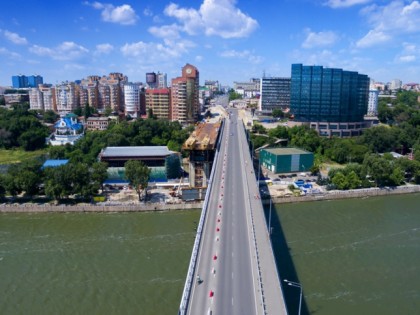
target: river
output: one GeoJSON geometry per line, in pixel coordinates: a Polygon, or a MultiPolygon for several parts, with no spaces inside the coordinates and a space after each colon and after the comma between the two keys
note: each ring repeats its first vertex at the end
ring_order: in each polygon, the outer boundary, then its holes
{"type": "Polygon", "coordinates": [[[54,214],[42,213],[0,214],[0,314],[160,314],[175,314],[178,309],[194,240],[196,223],[199,219],[200,211],[179,211],[152,213],[62,213],[54,214]]]}
{"type": "MultiPolygon", "coordinates": [[[[0,213],[0,314],[176,314],[179,305],[200,212],[196,210],[138,213],[0,213]]],[[[322,315],[337,314],[417,314],[420,307],[420,194],[277,205],[272,214],[274,249],[282,277],[302,284],[304,300],[302,313],[322,315]]],[[[290,314],[297,314],[299,302],[299,288],[283,286],[290,314]]]]}
{"type": "MultiPolygon", "coordinates": [[[[408,194],[383,197],[275,205],[277,210],[273,214],[274,219],[273,241],[279,268],[283,278],[302,284],[304,299],[302,313],[322,315],[337,314],[343,315],[352,314],[379,314],[383,315],[408,314],[420,314],[420,194],[408,194]],[[280,217],[281,229],[277,224],[280,217]]],[[[289,314],[298,314],[299,288],[285,285],[283,290],[289,303],[289,314]]]]}

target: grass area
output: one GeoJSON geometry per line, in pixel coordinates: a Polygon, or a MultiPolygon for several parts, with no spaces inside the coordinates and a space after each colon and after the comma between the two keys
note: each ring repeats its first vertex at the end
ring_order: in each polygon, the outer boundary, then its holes
{"type": "Polygon", "coordinates": [[[48,151],[45,149],[41,150],[33,151],[13,150],[5,150],[1,149],[0,152],[0,164],[8,164],[17,163],[30,159],[44,155],[48,151]]]}

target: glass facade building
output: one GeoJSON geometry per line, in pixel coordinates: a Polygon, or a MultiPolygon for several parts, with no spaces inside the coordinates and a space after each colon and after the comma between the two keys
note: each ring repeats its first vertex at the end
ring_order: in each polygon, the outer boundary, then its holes
{"type": "Polygon", "coordinates": [[[304,66],[301,64],[292,64],[291,92],[291,110],[295,117],[295,121],[312,122],[310,121],[329,122],[358,122],[363,121],[363,117],[367,113],[367,109],[369,92],[369,76],[350,71],[345,71],[341,69],[324,68],[321,66],[304,66]]]}
{"type": "Polygon", "coordinates": [[[38,87],[39,84],[43,84],[43,77],[39,75],[34,75],[28,76],[22,75],[18,75],[16,76],[12,76],[12,84],[13,88],[26,88],[30,87],[34,88],[38,87]]]}
{"type": "Polygon", "coordinates": [[[260,85],[260,106],[259,110],[263,112],[271,112],[275,109],[284,109],[289,108],[290,104],[290,92],[291,80],[290,78],[272,77],[262,77],[260,85]]]}
{"type": "Polygon", "coordinates": [[[294,116],[295,121],[311,123],[311,127],[317,129],[320,134],[325,135],[350,136],[359,134],[363,128],[363,124],[358,124],[361,128],[356,128],[351,131],[342,133],[341,126],[346,130],[347,123],[363,122],[367,111],[369,95],[369,85],[370,81],[368,76],[351,71],[345,71],[341,69],[327,68],[320,66],[304,66],[301,64],[292,64],[290,111],[294,116]],[[319,130],[319,126],[325,126],[324,130],[319,130]],[[333,123],[334,128],[330,128],[330,123],[333,123]]]}

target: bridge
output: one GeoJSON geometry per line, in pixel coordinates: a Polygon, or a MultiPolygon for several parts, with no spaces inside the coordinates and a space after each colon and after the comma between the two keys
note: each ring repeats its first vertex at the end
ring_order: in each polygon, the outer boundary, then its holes
{"type": "Polygon", "coordinates": [[[238,118],[236,110],[231,110],[231,115],[223,123],[207,192],[202,211],[179,310],[179,314],[287,314],[285,304],[259,192],[243,124],[238,118]]]}

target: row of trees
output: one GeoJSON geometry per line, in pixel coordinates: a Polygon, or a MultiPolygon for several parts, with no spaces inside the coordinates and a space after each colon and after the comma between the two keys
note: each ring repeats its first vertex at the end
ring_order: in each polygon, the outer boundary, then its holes
{"type": "Polygon", "coordinates": [[[33,159],[20,164],[11,165],[6,174],[0,176],[0,193],[15,196],[23,193],[26,197],[30,198],[37,195],[45,195],[50,198],[58,200],[69,197],[71,195],[79,195],[86,199],[97,193],[101,186],[107,175],[107,167],[105,163],[97,162],[89,166],[83,163],[70,163],[55,167],[48,167],[42,170],[42,162],[38,159],[33,159]]]}
{"type": "MultiPolygon", "coordinates": [[[[59,200],[65,199],[70,196],[75,195],[85,200],[89,200],[93,196],[98,193],[107,177],[107,167],[106,163],[96,162],[89,166],[83,163],[77,162],[54,167],[47,167],[42,170],[42,163],[38,160],[32,160],[21,164],[12,165],[5,175],[0,175],[0,198],[6,194],[13,196],[24,194],[26,198],[30,198],[40,195],[44,195],[50,199],[59,200]]],[[[150,170],[142,161],[128,161],[125,165],[125,170],[126,176],[130,184],[136,191],[140,200],[142,192],[146,192],[150,174],[150,170]]]]}

